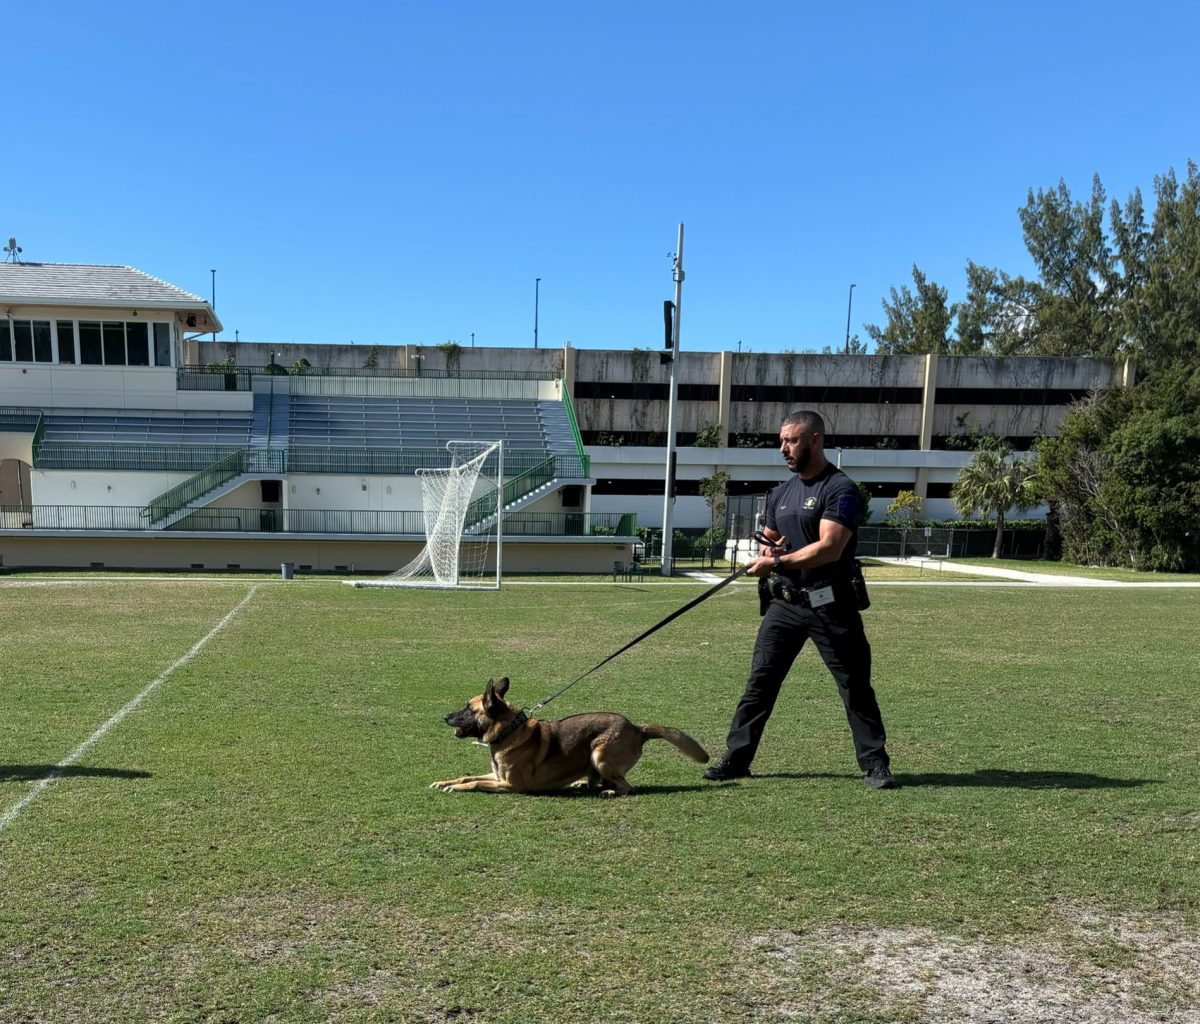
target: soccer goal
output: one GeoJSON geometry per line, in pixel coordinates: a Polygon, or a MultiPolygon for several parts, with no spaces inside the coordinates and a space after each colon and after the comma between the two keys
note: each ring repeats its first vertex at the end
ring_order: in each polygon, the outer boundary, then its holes
{"type": "Polygon", "coordinates": [[[502,575],[503,463],[503,442],[450,441],[446,446],[451,459],[448,467],[417,469],[422,491],[422,509],[426,541],[425,547],[412,562],[381,580],[353,582],[356,587],[471,589],[499,589],[502,575]]]}

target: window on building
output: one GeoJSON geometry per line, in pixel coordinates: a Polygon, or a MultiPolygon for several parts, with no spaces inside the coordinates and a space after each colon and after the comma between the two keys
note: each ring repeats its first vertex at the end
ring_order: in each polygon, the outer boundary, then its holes
{"type": "Polygon", "coordinates": [[[140,321],[121,322],[117,321],[58,321],[59,361],[63,363],[79,363],[87,365],[134,366],[171,366],[171,324],[164,322],[147,323],[140,321]]]}
{"type": "Polygon", "coordinates": [[[102,322],[103,348],[103,359],[105,365],[125,365],[126,361],[125,352],[125,325],[121,322],[102,322]]]}
{"type": "Polygon", "coordinates": [[[73,321],[69,320],[48,321],[11,319],[0,317],[0,361],[51,363],[55,361],[55,336],[57,336],[57,361],[62,364],[152,366],[167,367],[171,365],[172,335],[170,322],[73,321]]]}
{"type": "Polygon", "coordinates": [[[79,335],[79,363],[87,365],[101,365],[103,361],[103,354],[101,330],[101,323],[93,321],[80,321],[78,325],[79,335]]]}
{"type": "Polygon", "coordinates": [[[72,364],[76,362],[75,338],[74,333],[74,321],[57,321],[58,346],[58,362],[72,364]]]}
{"type": "Polygon", "coordinates": [[[33,338],[33,348],[34,362],[53,362],[53,354],[51,338],[51,325],[49,321],[31,321],[33,338]]]}
{"type": "Polygon", "coordinates": [[[6,320],[4,326],[4,340],[0,342],[0,358],[6,361],[31,362],[51,362],[53,358],[51,340],[50,321],[14,319],[6,320]]]}
{"type": "Polygon", "coordinates": [[[125,326],[128,363],[131,366],[148,366],[150,362],[148,335],[148,329],[146,324],[142,322],[127,322],[125,326]]]}
{"type": "Polygon", "coordinates": [[[153,324],[154,340],[154,365],[162,367],[171,366],[171,324],[157,321],[153,324]]]}

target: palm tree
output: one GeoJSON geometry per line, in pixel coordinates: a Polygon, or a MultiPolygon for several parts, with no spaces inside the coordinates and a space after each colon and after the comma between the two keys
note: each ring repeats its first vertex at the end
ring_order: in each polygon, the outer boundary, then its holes
{"type": "Polygon", "coordinates": [[[986,523],[991,513],[995,513],[997,524],[995,543],[992,558],[1000,558],[1005,514],[1012,508],[1023,512],[1038,503],[1034,459],[1016,457],[1007,444],[982,445],[964,468],[952,488],[951,497],[960,515],[971,517],[978,509],[986,523]]]}

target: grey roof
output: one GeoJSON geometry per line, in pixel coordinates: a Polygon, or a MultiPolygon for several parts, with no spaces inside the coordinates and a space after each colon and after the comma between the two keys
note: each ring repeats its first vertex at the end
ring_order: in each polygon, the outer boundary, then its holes
{"type": "Polygon", "coordinates": [[[138,306],[183,309],[208,307],[206,300],[129,266],[65,264],[0,263],[0,303],[84,306],[138,306]]]}

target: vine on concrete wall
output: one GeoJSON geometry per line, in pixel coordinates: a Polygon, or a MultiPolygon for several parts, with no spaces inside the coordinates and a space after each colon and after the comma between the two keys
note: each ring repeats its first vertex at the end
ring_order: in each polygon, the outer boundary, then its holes
{"type": "Polygon", "coordinates": [[[784,384],[789,385],[794,384],[794,375],[796,359],[796,354],[793,349],[788,348],[783,350],[781,357],[783,365],[784,384]]]}
{"type": "Polygon", "coordinates": [[[650,378],[650,351],[642,348],[634,348],[630,354],[633,380],[637,382],[647,382],[650,378]]]}
{"type": "Polygon", "coordinates": [[[461,358],[462,348],[458,342],[448,341],[437,346],[444,356],[446,369],[448,374],[453,375],[458,372],[461,358]]]}

